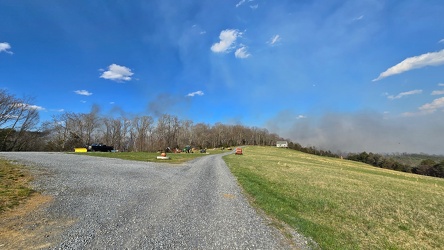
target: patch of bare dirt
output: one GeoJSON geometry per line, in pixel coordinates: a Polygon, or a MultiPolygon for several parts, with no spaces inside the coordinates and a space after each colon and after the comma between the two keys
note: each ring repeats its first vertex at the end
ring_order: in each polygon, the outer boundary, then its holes
{"type": "Polygon", "coordinates": [[[35,193],[28,199],[13,209],[4,212],[0,214],[0,249],[42,249],[50,247],[55,244],[59,234],[75,222],[71,220],[52,220],[45,216],[45,208],[50,205],[52,201],[52,197],[43,195],[38,193],[35,193]]]}

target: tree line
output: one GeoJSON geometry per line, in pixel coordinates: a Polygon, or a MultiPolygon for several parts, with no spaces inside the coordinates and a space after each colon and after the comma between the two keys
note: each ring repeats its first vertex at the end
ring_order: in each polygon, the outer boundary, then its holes
{"type": "Polygon", "coordinates": [[[360,162],[366,163],[371,165],[377,167],[410,173],[430,176],[444,178],[444,161],[436,162],[431,159],[425,159],[421,161],[418,165],[414,166],[407,164],[401,163],[388,157],[378,154],[364,152],[357,154],[348,154],[347,159],[360,162]]]}
{"type": "MultiPolygon", "coordinates": [[[[164,114],[157,118],[147,115],[140,115],[111,117],[101,115],[99,107],[95,104],[89,113],[78,113],[68,112],[55,116],[39,125],[39,108],[29,104],[32,100],[28,98],[18,98],[8,93],[4,90],[0,90],[0,151],[72,151],[76,147],[85,147],[94,143],[100,143],[111,146],[120,151],[149,152],[175,148],[182,149],[188,145],[199,149],[248,145],[275,146],[277,140],[285,140],[274,133],[270,133],[267,129],[237,125],[195,123],[190,120],[183,120],[174,115],[164,114]]],[[[350,153],[345,157],[349,160],[363,162],[377,167],[418,174],[444,178],[444,160],[438,163],[430,159],[424,160],[417,166],[404,164],[379,154],[361,152],[363,153],[350,153]]],[[[289,148],[311,154],[332,157],[343,157],[328,150],[318,149],[312,146],[306,147],[287,139],[289,148]]]]}
{"type": "Polygon", "coordinates": [[[275,145],[277,140],[283,140],[277,134],[271,133],[266,129],[255,127],[248,127],[241,125],[227,125],[220,123],[212,125],[180,119],[175,115],[164,114],[156,118],[148,115],[124,115],[117,117],[104,116],[100,114],[100,110],[97,105],[93,105],[90,112],[84,113],[65,112],[59,115],[53,116],[50,120],[39,124],[39,115],[37,107],[27,104],[32,100],[26,99],[19,99],[3,90],[0,93],[0,150],[5,151],[71,151],[76,147],[84,147],[96,143],[100,143],[111,146],[120,151],[131,151],[138,152],[163,150],[167,148],[176,148],[181,149],[188,145],[197,148],[206,148],[227,147],[239,145],[261,145],[265,146],[275,145]]]}
{"type": "Polygon", "coordinates": [[[278,135],[271,133],[264,129],[239,125],[226,125],[219,123],[212,125],[201,123],[195,123],[190,120],[183,120],[174,115],[164,114],[156,119],[147,115],[139,115],[131,117],[106,117],[100,115],[98,107],[94,106],[90,112],[82,114],[67,112],[44,123],[46,145],[45,150],[54,151],[68,151],[75,147],[82,147],[96,143],[100,143],[113,146],[115,150],[139,152],[163,150],[167,148],[175,148],[182,149],[188,145],[197,148],[209,148],[226,147],[238,145],[273,145],[279,139],[278,135]]]}

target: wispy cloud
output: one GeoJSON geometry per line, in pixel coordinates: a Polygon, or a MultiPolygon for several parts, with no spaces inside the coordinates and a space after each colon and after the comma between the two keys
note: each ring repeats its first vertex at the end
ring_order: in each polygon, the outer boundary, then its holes
{"type": "MultiPolygon", "coordinates": [[[[241,0],[236,4],[236,8],[239,7],[247,2],[252,2],[255,0],[241,0]]],[[[253,8],[251,5],[250,8],[253,8]]]]}
{"type": "Polygon", "coordinates": [[[197,95],[198,96],[203,96],[204,94],[204,92],[199,90],[200,91],[197,91],[187,94],[188,97],[193,97],[197,95]]]}
{"type": "MultiPolygon", "coordinates": [[[[444,94],[444,90],[436,90],[432,91],[431,95],[442,95],[444,94]]],[[[440,87],[444,87],[444,83],[438,83],[437,85],[440,87]]]]}
{"type": "Polygon", "coordinates": [[[277,45],[275,44],[281,40],[281,37],[277,34],[278,35],[274,35],[267,43],[271,45],[277,45]]]}
{"type": "Polygon", "coordinates": [[[420,111],[424,113],[433,113],[439,109],[444,109],[444,97],[442,97],[434,100],[430,103],[425,104],[419,108],[420,111]]]}
{"type": "Polygon", "coordinates": [[[199,33],[201,35],[206,34],[206,31],[204,30],[196,24],[195,24],[191,26],[193,27],[191,28],[195,29],[200,30],[199,33]]]}
{"type": "Polygon", "coordinates": [[[362,20],[364,17],[364,15],[362,15],[360,16],[355,18],[352,20],[357,21],[362,20]]]}
{"type": "Polygon", "coordinates": [[[250,55],[247,50],[247,47],[243,45],[241,45],[241,47],[236,50],[235,53],[235,57],[237,58],[244,59],[249,57],[250,55]]]}
{"type": "Polygon", "coordinates": [[[65,112],[65,109],[51,109],[48,111],[55,112],[65,112]]]}
{"type": "Polygon", "coordinates": [[[399,99],[406,96],[417,94],[420,94],[424,91],[420,90],[410,90],[412,91],[402,92],[395,96],[393,95],[388,95],[387,98],[391,100],[399,99]]]}
{"type": "Polygon", "coordinates": [[[377,81],[389,76],[398,74],[415,69],[424,67],[429,66],[435,66],[439,65],[444,64],[444,49],[440,51],[428,53],[417,56],[411,57],[406,59],[394,66],[388,69],[384,72],[380,74],[378,78],[377,78],[372,81],[377,81]]]}
{"type": "Polygon", "coordinates": [[[27,104],[28,103],[16,103],[12,105],[15,107],[21,108],[25,109],[30,110],[36,110],[41,111],[46,110],[46,109],[40,106],[27,104]]]}
{"type": "Polygon", "coordinates": [[[37,110],[41,111],[46,110],[45,108],[37,105],[28,105],[27,107],[28,109],[37,110]]]}
{"type": "Polygon", "coordinates": [[[255,5],[250,5],[250,8],[254,10],[258,8],[260,6],[257,4],[255,5]]]}
{"type": "Polygon", "coordinates": [[[442,39],[437,43],[444,43],[444,39],[442,39]]]}
{"type": "Polygon", "coordinates": [[[108,66],[108,70],[103,72],[100,78],[102,78],[118,82],[126,81],[130,81],[133,74],[129,68],[115,64],[111,64],[113,65],[108,66]]]}
{"type": "Polygon", "coordinates": [[[239,7],[240,6],[246,2],[246,0],[242,0],[236,4],[236,7],[239,7]]]}
{"type": "Polygon", "coordinates": [[[93,94],[93,93],[90,92],[86,90],[77,90],[73,92],[79,95],[89,96],[93,94]]]}
{"type": "Polygon", "coordinates": [[[236,39],[242,35],[242,33],[237,30],[233,29],[228,29],[221,31],[219,38],[221,39],[218,43],[214,43],[211,47],[211,50],[216,53],[220,53],[229,51],[231,49],[233,44],[235,43],[236,39]]]}
{"type": "Polygon", "coordinates": [[[432,91],[431,95],[444,95],[444,90],[435,90],[433,91],[432,91]]]}
{"type": "Polygon", "coordinates": [[[10,54],[14,54],[12,53],[14,52],[10,51],[11,47],[9,43],[5,42],[1,42],[3,43],[0,43],[0,53],[3,52],[10,54]]]}

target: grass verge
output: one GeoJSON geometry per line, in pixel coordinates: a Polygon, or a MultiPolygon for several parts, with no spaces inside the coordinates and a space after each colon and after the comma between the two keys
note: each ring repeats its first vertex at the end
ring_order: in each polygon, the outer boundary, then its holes
{"type": "Polygon", "coordinates": [[[288,149],[281,149],[269,147],[246,147],[243,156],[229,155],[223,158],[244,189],[252,198],[253,205],[259,207],[272,217],[285,222],[299,232],[315,240],[322,249],[440,249],[444,244],[444,186],[444,179],[434,178],[376,168],[365,164],[344,160],[311,155],[288,149]]]}
{"type": "Polygon", "coordinates": [[[101,152],[75,153],[76,154],[93,156],[115,158],[127,160],[132,160],[150,162],[162,162],[167,163],[178,164],[186,162],[199,157],[205,156],[209,154],[214,154],[226,152],[218,149],[215,150],[207,150],[207,154],[197,153],[168,153],[167,156],[171,158],[168,160],[160,160],[156,157],[160,155],[160,153],[144,152],[119,152],[115,153],[101,152]]]}
{"type": "Polygon", "coordinates": [[[32,179],[30,172],[22,166],[13,164],[3,159],[0,159],[0,214],[6,210],[18,205],[22,201],[29,197],[34,191],[29,187],[29,183],[32,179]]]}

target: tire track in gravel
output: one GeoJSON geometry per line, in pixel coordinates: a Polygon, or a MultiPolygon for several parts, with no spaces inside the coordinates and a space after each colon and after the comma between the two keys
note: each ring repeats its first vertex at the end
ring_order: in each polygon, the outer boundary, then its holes
{"type": "MultiPolygon", "coordinates": [[[[292,245],[248,204],[236,182],[220,155],[205,156],[179,166],[166,164],[130,161],[116,159],[59,153],[23,152],[1,152],[0,156],[29,165],[38,174],[33,184],[36,189],[54,198],[53,202],[44,208],[40,215],[51,221],[74,221],[71,225],[59,234],[43,236],[37,240],[39,245],[51,244],[50,249],[226,249],[292,249],[292,245]],[[40,177],[39,173],[46,173],[40,177]]],[[[50,230],[46,224],[45,230],[50,230]]]]}

